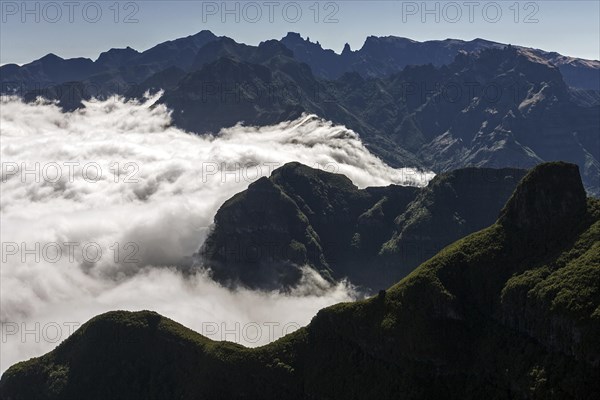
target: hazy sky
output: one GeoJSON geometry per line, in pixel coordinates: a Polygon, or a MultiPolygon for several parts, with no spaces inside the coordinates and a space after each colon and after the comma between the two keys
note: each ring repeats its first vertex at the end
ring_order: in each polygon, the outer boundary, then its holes
{"type": "Polygon", "coordinates": [[[582,1],[455,1],[339,1],[335,2],[291,1],[140,1],[7,1],[1,0],[0,63],[25,63],[51,52],[64,57],[84,56],[94,59],[102,52],[112,47],[130,46],[138,50],[144,50],[160,42],[192,34],[207,28],[218,35],[229,36],[240,42],[256,44],[263,40],[282,37],[289,31],[297,32],[339,52],[347,41],[353,49],[360,48],[367,36],[397,35],[419,40],[454,38],[471,39],[479,37],[496,41],[540,48],[574,56],[593,59],[600,59],[600,5],[598,0],[582,1]]]}

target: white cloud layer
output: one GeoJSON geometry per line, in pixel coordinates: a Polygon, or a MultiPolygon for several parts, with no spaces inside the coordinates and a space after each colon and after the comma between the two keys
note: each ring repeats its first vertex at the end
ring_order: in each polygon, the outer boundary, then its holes
{"type": "Polygon", "coordinates": [[[201,245],[218,207],[227,199],[285,162],[295,161],[348,175],[359,187],[393,184],[424,184],[433,176],[408,169],[393,169],[369,153],[354,132],[310,116],[274,126],[256,128],[239,126],[224,130],[216,137],[197,137],[170,126],[170,112],[163,106],[152,107],[156,97],[141,103],[113,99],[86,103],[86,109],[64,114],[56,105],[47,103],[25,104],[13,97],[1,101],[0,116],[2,175],[0,207],[2,252],[0,310],[2,329],[1,372],[15,362],[50,351],[71,329],[99,313],[116,309],[134,310],[151,309],[176,320],[215,339],[227,339],[249,345],[265,344],[294,326],[306,325],[319,308],[355,297],[350,285],[328,286],[316,276],[308,276],[303,286],[289,294],[256,292],[243,289],[233,291],[217,285],[201,272],[184,273],[172,266],[185,265],[201,245]]]}

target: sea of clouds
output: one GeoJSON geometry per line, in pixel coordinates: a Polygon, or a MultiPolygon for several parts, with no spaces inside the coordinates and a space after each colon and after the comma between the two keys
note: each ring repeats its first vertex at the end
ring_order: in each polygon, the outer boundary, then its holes
{"type": "Polygon", "coordinates": [[[409,169],[393,169],[368,152],[356,133],[307,114],[298,120],[265,127],[236,126],[213,136],[198,137],[171,126],[170,112],[163,105],[155,106],[156,96],[140,102],[118,99],[86,102],[84,108],[67,114],[51,102],[24,103],[16,98],[3,98],[0,105],[0,136],[2,171],[0,193],[2,260],[0,272],[0,318],[2,333],[0,373],[16,362],[46,353],[67,337],[71,331],[95,315],[111,310],[154,310],[216,340],[225,339],[252,346],[265,344],[300,326],[306,325],[320,308],[357,297],[350,283],[328,284],[308,270],[301,286],[287,293],[227,289],[213,282],[206,272],[182,268],[203,243],[219,205],[283,163],[293,161],[347,175],[359,187],[399,184],[425,185],[433,175],[409,169]]]}

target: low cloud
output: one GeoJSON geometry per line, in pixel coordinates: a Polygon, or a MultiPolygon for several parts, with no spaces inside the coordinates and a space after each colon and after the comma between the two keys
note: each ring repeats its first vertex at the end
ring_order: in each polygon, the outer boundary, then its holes
{"type": "Polygon", "coordinates": [[[351,286],[344,283],[332,286],[307,275],[299,288],[287,294],[256,292],[243,289],[231,290],[221,287],[200,271],[185,271],[173,267],[185,265],[202,244],[218,208],[226,199],[243,190],[252,182],[287,162],[298,161],[310,166],[345,174],[359,187],[399,184],[424,185],[433,176],[409,169],[393,169],[368,152],[354,132],[309,115],[298,120],[267,127],[235,127],[223,130],[218,136],[201,137],[189,134],[171,126],[170,111],[163,106],[153,106],[156,96],[143,102],[126,102],[121,99],[88,102],[85,109],[65,114],[54,104],[41,102],[26,104],[15,98],[3,98],[0,111],[2,174],[0,212],[2,223],[1,312],[2,332],[1,371],[18,361],[47,352],[58,344],[50,340],[58,324],[64,337],[70,323],[81,324],[98,313],[116,309],[134,310],[153,309],[215,339],[235,340],[248,345],[263,344],[273,339],[264,331],[259,340],[243,329],[244,325],[269,323],[306,325],[319,308],[356,298],[351,286]],[[242,327],[236,338],[232,332],[237,321],[242,327]],[[222,337],[223,327],[230,330],[229,336],[222,337]],[[32,332],[22,337],[23,328],[32,332]]]}

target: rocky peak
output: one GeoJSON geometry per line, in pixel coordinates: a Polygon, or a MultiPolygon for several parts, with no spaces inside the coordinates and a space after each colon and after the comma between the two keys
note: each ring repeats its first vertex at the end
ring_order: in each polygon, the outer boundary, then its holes
{"type": "Polygon", "coordinates": [[[553,162],[539,165],[530,171],[521,182],[501,212],[499,222],[505,226],[515,228],[538,241],[553,241],[560,235],[570,231],[577,227],[586,213],[587,202],[586,196],[577,165],[561,162],[553,162]]]}
{"type": "Polygon", "coordinates": [[[304,42],[304,40],[299,33],[293,32],[288,32],[287,35],[281,40],[284,41],[296,43],[300,43],[304,42]]]}
{"type": "Polygon", "coordinates": [[[140,54],[140,53],[128,46],[125,48],[114,48],[100,54],[96,62],[97,64],[109,67],[120,67],[124,65],[132,59],[140,54]]]}
{"type": "Polygon", "coordinates": [[[342,53],[343,57],[344,55],[348,55],[352,53],[352,51],[350,45],[347,43],[346,43],[343,49],[342,53]]]}

